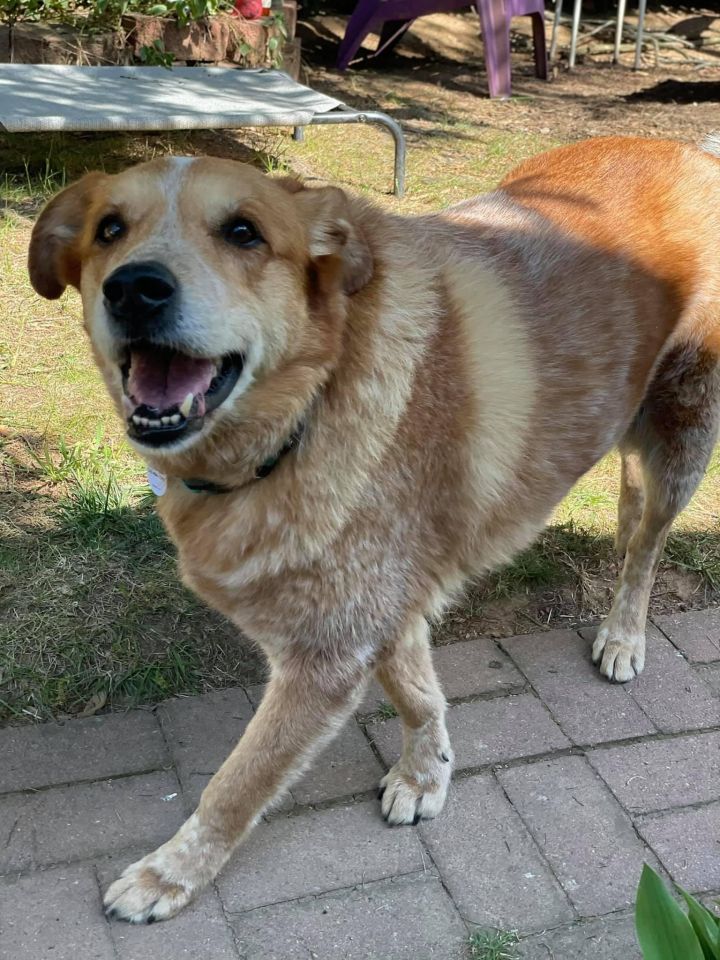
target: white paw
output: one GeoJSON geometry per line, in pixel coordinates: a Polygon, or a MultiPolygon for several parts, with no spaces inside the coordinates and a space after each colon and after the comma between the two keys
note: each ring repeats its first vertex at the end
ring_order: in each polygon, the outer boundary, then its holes
{"type": "Polygon", "coordinates": [[[119,879],[110,886],[105,895],[104,901],[107,917],[121,919],[133,923],[150,923],[172,917],[191,901],[194,891],[191,886],[181,883],[173,882],[156,861],[155,855],[151,855],[128,867],[119,879]]]}
{"type": "Polygon", "coordinates": [[[645,639],[644,635],[625,635],[612,627],[604,626],[599,630],[593,645],[592,656],[593,662],[600,663],[600,672],[609,679],[619,682],[626,682],[633,679],[641,673],[644,667],[645,639]]]}
{"type": "Polygon", "coordinates": [[[214,877],[227,858],[229,852],[225,846],[208,839],[194,814],[170,841],[126,869],[118,880],[109,887],[103,900],[108,917],[126,920],[132,923],[150,923],[175,916],[214,877]]]}
{"type": "Polygon", "coordinates": [[[440,813],[445,801],[452,771],[452,753],[448,748],[438,757],[429,762],[426,757],[424,770],[409,770],[404,759],[394,765],[381,781],[379,795],[383,817],[390,825],[409,824],[416,824],[422,819],[432,819],[440,813]]]}

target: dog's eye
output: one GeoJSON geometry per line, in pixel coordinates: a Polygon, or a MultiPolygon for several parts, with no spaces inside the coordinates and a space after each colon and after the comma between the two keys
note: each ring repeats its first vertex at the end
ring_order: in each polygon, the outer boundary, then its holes
{"type": "Polygon", "coordinates": [[[253,223],[247,219],[241,218],[236,218],[227,222],[222,229],[223,236],[226,241],[236,246],[243,247],[251,247],[256,245],[261,242],[263,238],[253,223]]]}
{"type": "Polygon", "coordinates": [[[105,245],[109,245],[122,237],[126,231],[126,227],[122,219],[116,214],[110,214],[103,218],[98,225],[95,237],[97,241],[105,245]]]}

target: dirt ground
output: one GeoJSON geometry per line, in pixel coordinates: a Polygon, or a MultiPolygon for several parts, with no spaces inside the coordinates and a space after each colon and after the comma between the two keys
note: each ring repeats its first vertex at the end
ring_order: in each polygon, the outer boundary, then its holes
{"type": "MultiPolygon", "coordinates": [[[[344,76],[333,67],[345,19],[320,15],[300,24],[307,78],[312,84],[357,106],[385,109],[413,135],[426,131],[435,122],[473,123],[496,128],[551,136],[561,142],[597,135],[633,135],[664,136],[695,140],[720,127],[720,3],[715,11],[705,8],[650,9],[646,18],[646,33],[658,39],[661,63],[656,65],[653,44],[645,48],[642,70],[633,70],[634,42],[623,43],[620,65],[612,64],[609,50],[615,28],[613,23],[589,42],[581,43],[576,68],[569,72],[566,58],[570,32],[564,25],[559,32],[558,56],[547,81],[535,79],[528,17],[513,20],[512,100],[503,102],[488,99],[478,17],[473,12],[435,15],[417,20],[405,38],[390,54],[352,66],[344,76]]],[[[603,21],[590,17],[582,21],[584,35],[603,21]]],[[[636,22],[631,16],[626,21],[631,32],[636,22]]]]}

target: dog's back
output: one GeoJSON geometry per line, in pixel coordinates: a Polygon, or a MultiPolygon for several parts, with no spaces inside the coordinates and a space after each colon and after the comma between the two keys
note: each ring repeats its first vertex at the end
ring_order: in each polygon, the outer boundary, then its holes
{"type": "Polygon", "coordinates": [[[720,167],[714,157],[690,145],[635,139],[610,138],[558,149],[519,166],[494,193],[460,204],[416,224],[418,242],[434,249],[433,263],[448,292],[451,308],[439,321],[445,330],[423,379],[442,378],[441,371],[460,365],[471,386],[474,427],[466,439],[478,475],[470,499],[480,523],[452,531],[453,543],[468,541],[467,566],[485,568],[503,560],[531,539],[546,515],[580,476],[626,436],[658,375],[666,375],[674,356],[706,369],[708,356],[718,355],[720,322],[716,241],[720,227],[720,167]],[[441,354],[454,345],[455,356],[444,361],[441,354]]]}
{"type": "MultiPolygon", "coordinates": [[[[621,258],[653,280],[664,283],[670,312],[690,321],[684,311],[696,309],[699,301],[717,300],[720,265],[716,251],[720,220],[720,137],[708,137],[702,148],[670,141],[612,137],[561,148],[522,164],[501,183],[501,190],[517,204],[542,216],[565,236],[589,245],[596,254],[621,258]]],[[[674,327],[673,317],[654,316],[653,325],[660,323],[674,327]]]]}

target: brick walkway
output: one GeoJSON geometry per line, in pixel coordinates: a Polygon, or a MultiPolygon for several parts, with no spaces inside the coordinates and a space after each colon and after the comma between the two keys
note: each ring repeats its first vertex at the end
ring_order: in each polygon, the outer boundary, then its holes
{"type": "Polygon", "coordinates": [[[436,649],[437,667],[450,703],[449,726],[457,756],[457,770],[446,809],[437,820],[414,827],[388,828],[380,819],[374,794],[383,770],[398,756],[399,720],[377,720],[381,691],[371,689],[359,715],[292,791],[292,798],[257,829],[210,890],[175,920],[145,928],[104,921],[99,892],[126,865],[169,837],[192,808],[209,777],[241,734],[261,696],[261,688],[225,690],[129,713],[0,732],[0,960],[412,960],[461,960],[468,956],[467,935],[477,925],[519,930],[525,960],[637,960],[631,907],[643,860],[695,892],[720,892],[720,610],[657,620],[651,634],[646,672],[630,686],[614,686],[599,678],[589,662],[588,632],[560,631],[499,641],[476,639],[436,649]]]}

